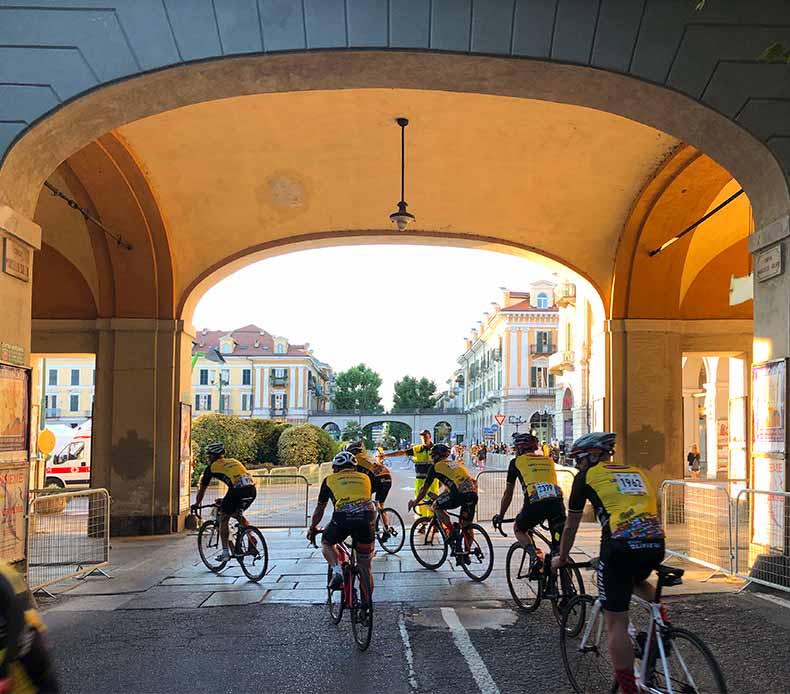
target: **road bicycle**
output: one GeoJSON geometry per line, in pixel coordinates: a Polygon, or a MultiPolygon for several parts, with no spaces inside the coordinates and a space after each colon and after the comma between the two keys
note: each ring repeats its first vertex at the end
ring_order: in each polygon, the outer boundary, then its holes
{"type": "MultiPolygon", "coordinates": [[[[638,632],[630,620],[628,629],[635,655],[634,674],[638,691],[653,694],[726,694],[727,688],[721,669],[707,645],[692,632],[672,625],[665,618],[660,602],[663,588],[681,585],[684,570],[662,565],[657,568],[658,581],[654,599],[651,603],[634,594],[631,601],[648,613],[647,629],[638,632]]],[[[561,650],[566,673],[575,692],[618,692],[608,648],[605,617],[600,598],[580,594],[570,602],[564,618],[577,618],[581,612],[584,629],[567,629],[563,619],[561,631],[561,650]],[[575,617],[570,617],[571,609],[575,609],[575,617]]],[[[574,568],[596,568],[597,560],[576,564],[574,568]]]]}
{"type": "MultiPolygon", "coordinates": [[[[365,591],[369,597],[368,606],[363,605],[360,592],[364,578],[357,564],[357,553],[355,548],[344,541],[335,545],[343,576],[343,583],[341,588],[336,590],[329,589],[329,585],[333,576],[332,567],[327,568],[327,605],[331,620],[335,625],[339,624],[346,609],[350,611],[353,638],[359,650],[364,652],[369,646],[372,638],[373,628],[373,604],[370,586],[365,586],[365,591]]],[[[312,541],[313,546],[317,547],[315,536],[312,541]]],[[[317,530],[316,535],[322,534],[323,530],[317,530]]]]}
{"type": "MultiPolygon", "coordinates": [[[[529,613],[535,611],[543,600],[550,600],[555,618],[558,623],[562,622],[565,609],[577,595],[585,595],[585,589],[581,573],[576,566],[565,566],[558,572],[551,572],[552,546],[550,539],[535,527],[527,532],[534,541],[537,536],[549,549],[546,554],[536,545],[536,552],[543,563],[542,569],[538,571],[533,570],[529,553],[519,542],[513,542],[508,551],[506,561],[506,575],[508,587],[515,603],[522,610],[529,613]]],[[[504,519],[494,526],[502,536],[508,537],[502,528],[502,524],[512,522],[516,519],[504,519]]],[[[583,622],[573,623],[569,621],[567,627],[576,630],[580,629],[583,622]]],[[[543,522],[539,527],[550,534],[550,528],[543,522]]]]}
{"type": "Polygon", "coordinates": [[[197,540],[199,554],[206,567],[213,572],[218,573],[223,570],[232,559],[237,559],[244,573],[251,581],[258,582],[265,576],[268,566],[268,549],[262,532],[250,523],[243,527],[240,521],[245,519],[241,513],[232,514],[229,520],[229,547],[233,548],[229,559],[217,561],[216,555],[222,548],[219,528],[220,524],[218,518],[221,499],[217,499],[214,503],[198,507],[197,512],[200,519],[200,511],[205,508],[211,509],[210,518],[202,523],[198,531],[197,540]]]}
{"type": "Polygon", "coordinates": [[[405,528],[403,520],[400,514],[394,508],[382,508],[376,503],[377,511],[375,529],[375,536],[380,547],[386,552],[390,554],[395,554],[400,551],[405,541],[405,528]],[[383,514],[387,514],[388,523],[384,524],[383,514]]]}
{"type": "MultiPolygon", "coordinates": [[[[491,573],[493,566],[493,545],[486,531],[476,523],[467,524],[462,531],[459,521],[454,521],[446,527],[436,516],[432,516],[417,519],[412,526],[410,536],[410,544],[413,555],[422,566],[431,570],[437,570],[445,561],[449,554],[472,580],[479,582],[484,581],[491,573]]],[[[450,516],[460,520],[460,514],[444,511],[450,516]]],[[[434,498],[419,504],[424,505],[432,504],[434,498]]]]}

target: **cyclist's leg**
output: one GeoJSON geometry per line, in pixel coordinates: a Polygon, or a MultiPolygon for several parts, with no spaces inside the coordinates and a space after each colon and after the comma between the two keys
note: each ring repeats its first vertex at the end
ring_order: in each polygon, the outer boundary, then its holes
{"type": "Polygon", "coordinates": [[[352,533],[352,538],[357,555],[357,565],[361,580],[362,605],[368,605],[373,594],[374,584],[371,566],[375,549],[375,517],[370,515],[367,520],[358,522],[352,533]]]}
{"type": "Polygon", "coordinates": [[[392,483],[391,476],[386,475],[378,477],[375,495],[377,503],[382,512],[381,513],[382,522],[385,527],[389,527],[389,519],[387,513],[383,512],[384,504],[391,489],[392,483]]]}
{"type": "Polygon", "coordinates": [[[530,532],[535,525],[541,522],[541,518],[540,509],[535,509],[536,504],[532,504],[525,498],[524,504],[522,509],[517,516],[514,523],[514,534],[518,542],[528,553],[533,564],[539,561],[536,548],[533,542],[530,532]]]}

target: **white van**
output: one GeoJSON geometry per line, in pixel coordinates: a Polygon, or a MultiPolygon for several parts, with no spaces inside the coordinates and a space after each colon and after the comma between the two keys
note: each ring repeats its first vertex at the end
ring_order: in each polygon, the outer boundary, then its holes
{"type": "Polygon", "coordinates": [[[47,461],[44,486],[55,485],[62,488],[73,486],[88,486],[90,482],[90,469],[92,432],[91,419],[74,429],[74,434],[71,440],[58,452],[47,461]]]}

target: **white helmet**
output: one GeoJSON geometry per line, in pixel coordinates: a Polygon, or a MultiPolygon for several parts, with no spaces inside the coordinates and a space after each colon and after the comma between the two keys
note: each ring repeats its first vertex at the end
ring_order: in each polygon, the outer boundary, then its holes
{"type": "Polygon", "coordinates": [[[332,467],[335,469],[352,466],[350,467],[356,466],[356,461],[354,456],[351,452],[343,451],[334,456],[332,463],[332,467]]]}

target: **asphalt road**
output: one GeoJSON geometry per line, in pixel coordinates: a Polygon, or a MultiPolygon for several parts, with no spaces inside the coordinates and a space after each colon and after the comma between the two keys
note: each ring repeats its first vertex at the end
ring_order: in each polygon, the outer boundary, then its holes
{"type": "MultiPolygon", "coordinates": [[[[383,605],[376,612],[376,628],[370,650],[360,655],[353,645],[348,617],[337,628],[330,623],[324,607],[272,605],[192,610],[117,610],[113,612],[54,612],[47,615],[52,644],[66,692],[96,693],[139,692],[147,694],[193,692],[335,692],[411,694],[418,692],[569,692],[560,656],[556,623],[547,608],[530,615],[518,615],[506,604],[458,605],[450,606],[383,605]],[[447,623],[457,617],[463,630],[452,632],[447,623]]],[[[670,614],[674,622],[701,634],[722,662],[731,692],[763,694],[790,691],[790,664],[786,656],[790,629],[790,611],[745,594],[692,596],[670,600],[670,614]]]]}

